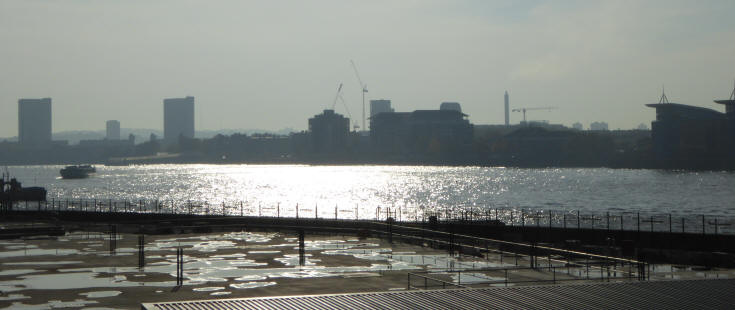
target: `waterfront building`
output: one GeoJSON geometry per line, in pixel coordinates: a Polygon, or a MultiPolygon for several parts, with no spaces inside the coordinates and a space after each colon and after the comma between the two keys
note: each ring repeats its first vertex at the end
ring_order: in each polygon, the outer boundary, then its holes
{"type": "Polygon", "coordinates": [[[394,110],[391,106],[391,100],[381,99],[377,100],[370,100],[370,117],[372,117],[379,113],[388,112],[394,112],[394,110]]]}
{"type": "Polygon", "coordinates": [[[190,96],[183,98],[172,98],[164,99],[164,144],[174,144],[178,143],[179,137],[194,138],[194,133],[195,129],[194,122],[194,97],[190,96]]]}
{"type": "Polygon", "coordinates": [[[577,122],[575,122],[572,126],[572,128],[576,130],[581,130],[579,131],[583,130],[583,125],[581,123],[577,122]]]}
{"type": "Polygon", "coordinates": [[[659,103],[647,104],[645,105],[656,109],[656,118],[651,125],[651,132],[654,154],[657,159],[671,160],[701,161],[721,157],[727,149],[728,142],[727,133],[727,118],[725,114],[711,109],[700,107],[669,102],[664,93],[659,103]]]}
{"type": "Polygon", "coordinates": [[[608,124],[605,122],[594,122],[590,124],[590,130],[595,131],[605,131],[609,130],[608,128],[608,124]]]}
{"type": "Polygon", "coordinates": [[[21,144],[32,146],[47,146],[51,144],[52,138],[52,121],[51,98],[43,98],[39,99],[18,99],[18,139],[21,144]]]}
{"type": "Polygon", "coordinates": [[[333,153],[345,150],[348,144],[349,130],[349,119],[331,109],[327,109],[321,114],[316,115],[308,120],[308,126],[309,130],[311,147],[314,152],[321,153],[333,153]]]}
{"type": "Polygon", "coordinates": [[[418,110],[411,112],[401,112],[381,113],[371,118],[371,142],[375,151],[384,154],[419,156],[436,156],[443,157],[461,154],[466,155],[471,147],[474,130],[466,115],[458,111],[459,105],[445,105],[445,109],[433,110],[418,110]]]}
{"type": "Polygon", "coordinates": [[[106,123],[106,139],[109,140],[120,140],[120,122],[116,120],[108,120],[106,123]]]}
{"type": "Polygon", "coordinates": [[[727,130],[729,154],[731,155],[735,155],[735,86],[733,90],[728,99],[720,100],[715,100],[714,102],[725,106],[725,114],[727,121],[727,130]]]}

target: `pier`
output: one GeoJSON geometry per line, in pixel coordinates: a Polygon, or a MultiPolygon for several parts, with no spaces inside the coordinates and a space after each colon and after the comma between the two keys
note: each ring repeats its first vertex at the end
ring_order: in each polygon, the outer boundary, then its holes
{"type": "MultiPolygon", "coordinates": [[[[120,229],[132,233],[155,234],[188,233],[235,230],[246,228],[296,231],[301,230],[336,233],[380,233],[382,237],[391,238],[400,235],[399,229],[416,229],[409,234],[413,237],[437,234],[448,234],[438,240],[460,239],[464,236],[527,245],[513,250],[529,256],[531,248],[545,247],[642,261],[729,267],[735,266],[735,235],[723,233],[723,228],[729,228],[729,219],[702,216],[699,220],[626,212],[615,214],[608,212],[601,215],[576,212],[561,212],[500,209],[456,208],[427,208],[375,207],[373,213],[357,206],[347,209],[334,207],[275,206],[242,202],[217,204],[165,201],[131,201],[68,199],[53,199],[45,202],[19,202],[2,214],[5,221],[58,223],[68,229],[94,229],[93,225],[118,225],[120,229]]],[[[0,236],[17,236],[17,231],[0,231],[0,236]]],[[[453,241],[441,246],[450,248],[460,241],[453,241]]]]}

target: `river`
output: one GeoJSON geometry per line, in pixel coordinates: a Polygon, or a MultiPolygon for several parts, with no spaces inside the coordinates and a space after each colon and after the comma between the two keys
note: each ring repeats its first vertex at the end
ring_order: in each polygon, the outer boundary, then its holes
{"type": "Polygon", "coordinates": [[[42,186],[47,189],[49,200],[77,199],[122,200],[136,201],[145,200],[173,201],[183,203],[220,205],[224,202],[227,208],[239,208],[240,201],[252,209],[255,204],[267,209],[280,204],[285,212],[298,204],[303,208],[321,207],[325,214],[334,213],[335,206],[341,209],[354,209],[356,205],[362,213],[371,214],[378,207],[402,207],[413,209],[473,207],[479,209],[506,208],[563,211],[600,212],[611,211],[647,212],[678,215],[697,214],[728,216],[735,214],[735,172],[686,172],[593,168],[572,169],[562,168],[535,169],[472,167],[404,166],[319,166],[297,165],[176,165],[98,166],[97,173],[86,179],[68,180],[61,179],[59,173],[60,166],[42,166],[10,166],[7,170],[27,186],[42,186]]]}

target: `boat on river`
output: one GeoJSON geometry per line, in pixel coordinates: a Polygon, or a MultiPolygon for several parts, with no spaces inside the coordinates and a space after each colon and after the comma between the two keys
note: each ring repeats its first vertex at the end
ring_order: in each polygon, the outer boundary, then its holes
{"type": "Polygon", "coordinates": [[[96,172],[96,167],[89,165],[74,165],[70,166],[67,166],[59,171],[63,179],[74,179],[87,178],[91,174],[96,172]]]}
{"type": "Polygon", "coordinates": [[[12,210],[13,203],[21,201],[46,201],[47,190],[42,187],[22,187],[21,183],[15,178],[10,178],[9,173],[5,172],[0,178],[0,210],[5,211],[12,210]]]}

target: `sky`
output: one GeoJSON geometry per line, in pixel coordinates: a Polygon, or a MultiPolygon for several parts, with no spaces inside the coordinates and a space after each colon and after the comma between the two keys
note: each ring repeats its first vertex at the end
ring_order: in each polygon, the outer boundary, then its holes
{"type": "MultiPolygon", "coordinates": [[[[711,100],[730,97],[735,79],[735,1],[624,1],[371,0],[251,1],[131,0],[1,0],[0,5],[0,137],[17,136],[17,99],[52,97],[53,132],[73,130],[103,130],[108,119],[119,119],[123,128],[163,128],[163,98],[194,96],[196,130],[245,128],[306,130],[308,118],[332,106],[340,82],[346,105],[338,102],[335,112],[352,116],[353,123],[361,124],[361,88],[350,63],[353,59],[367,88],[366,99],[390,99],[396,112],[438,108],[442,101],[457,101],[473,124],[500,124],[504,122],[503,93],[509,91],[511,108],[556,107],[552,110],[528,111],[528,119],[560,124],[607,122],[611,129],[631,129],[654,120],[654,110],[643,105],[658,101],[664,85],[669,101],[725,110],[711,100]]],[[[510,122],[517,123],[523,115],[512,112],[510,122]]]]}

